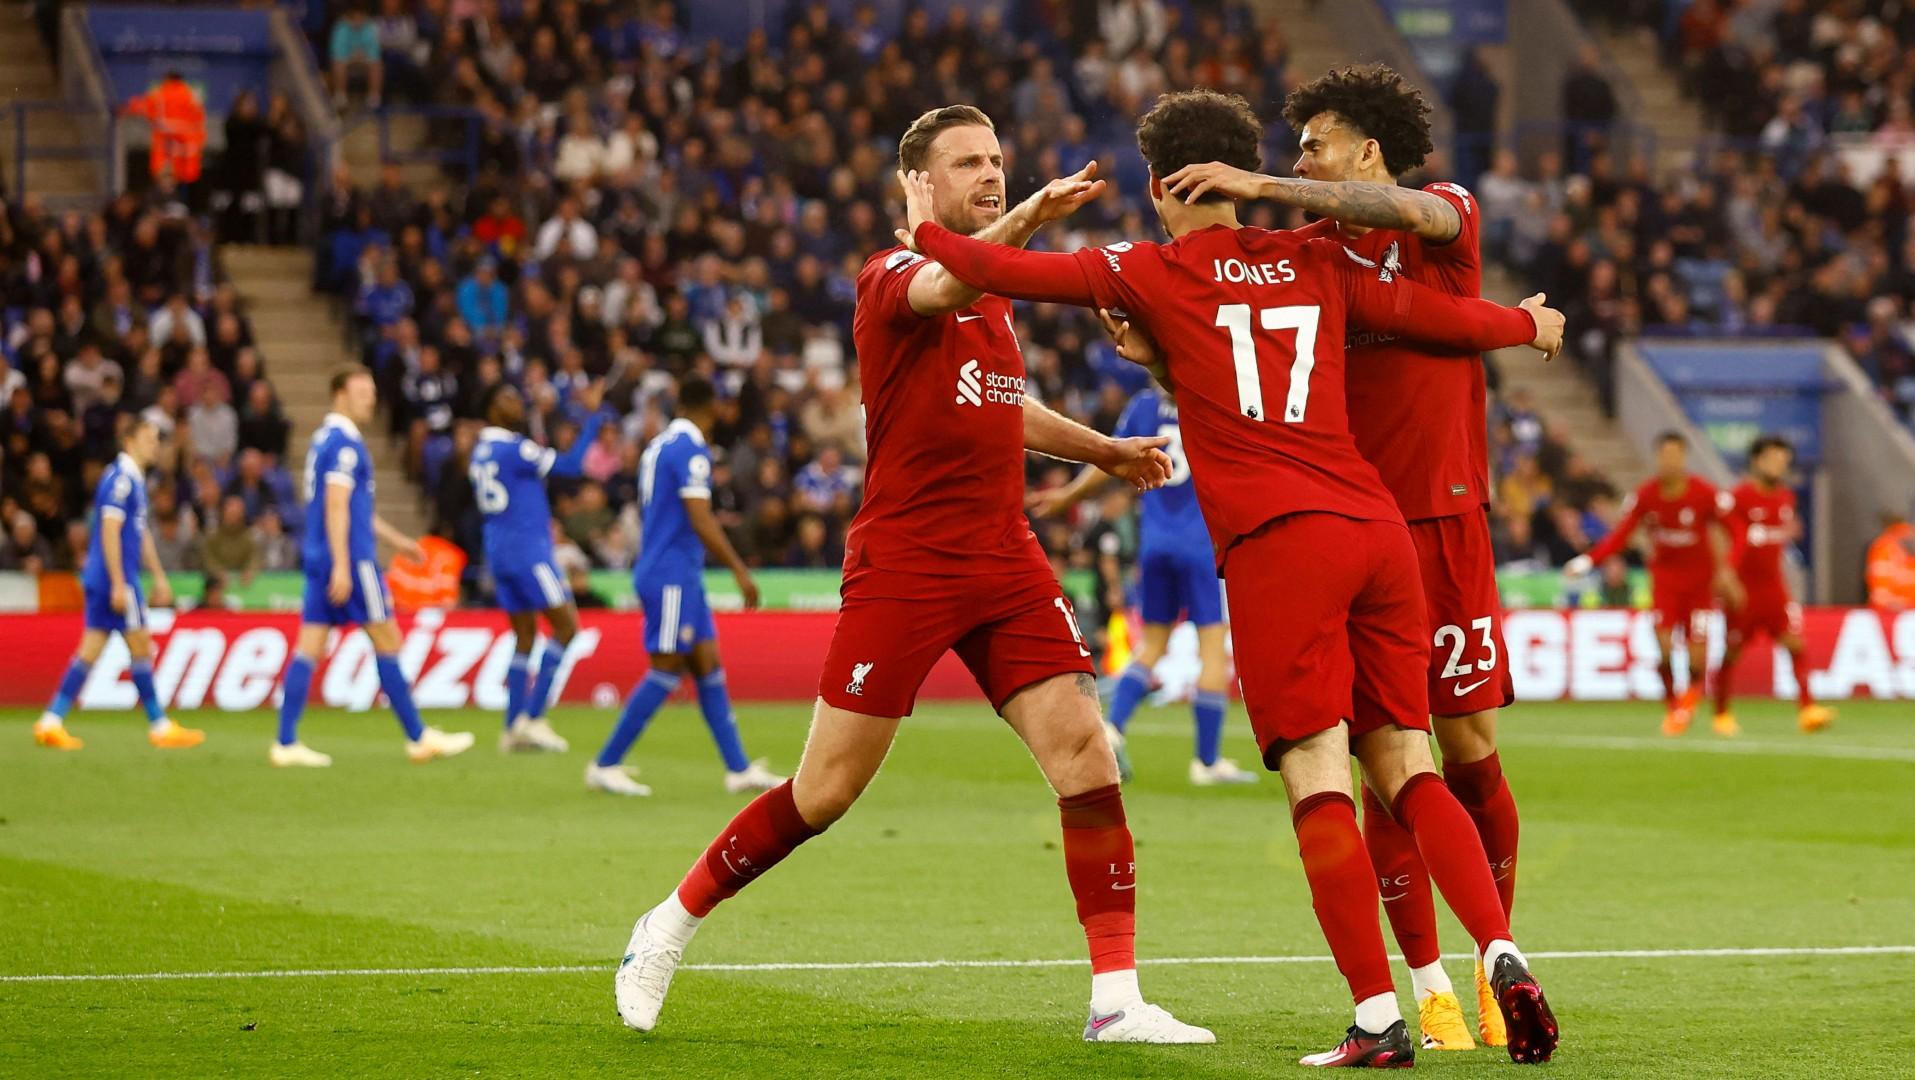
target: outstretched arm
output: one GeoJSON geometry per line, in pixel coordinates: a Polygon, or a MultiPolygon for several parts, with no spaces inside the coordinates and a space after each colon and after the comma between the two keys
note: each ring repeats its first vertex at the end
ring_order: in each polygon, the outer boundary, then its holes
{"type": "Polygon", "coordinates": [[[1061,459],[1091,464],[1143,491],[1161,487],[1170,477],[1171,461],[1161,449],[1169,441],[1163,437],[1118,439],[1109,437],[1053,411],[1027,395],[1023,401],[1025,449],[1061,459]]]}
{"type": "Polygon", "coordinates": [[[1185,166],[1163,180],[1168,193],[1183,195],[1188,203],[1213,190],[1235,199],[1268,199],[1353,226],[1407,231],[1436,243],[1448,243],[1461,234],[1462,222],[1456,207],[1436,195],[1391,183],[1360,181],[1326,182],[1253,173],[1218,162],[1185,166]]]}
{"type": "Polygon", "coordinates": [[[1573,559],[1565,567],[1565,574],[1572,577],[1580,577],[1623,550],[1637,530],[1642,518],[1641,501],[1632,497],[1629,501],[1624,516],[1608,534],[1585,553],[1573,559]]]}
{"type": "MultiPolygon", "coordinates": [[[[1066,216],[1101,195],[1106,182],[1094,178],[1097,164],[1093,160],[1077,173],[1052,181],[975,235],[978,241],[1021,249],[1042,225],[1066,216]]],[[[917,272],[910,283],[907,300],[915,313],[924,318],[963,309],[975,303],[986,291],[965,282],[940,265],[930,265],[917,272]]],[[[914,229],[918,221],[930,218],[928,202],[921,207],[912,204],[913,179],[924,174],[899,172],[897,177],[907,196],[908,222],[914,229]]],[[[900,231],[900,241],[916,249],[910,230],[900,231]]]]}
{"type": "Polygon", "coordinates": [[[1065,303],[1085,307],[1097,306],[1089,284],[1074,255],[1026,251],[961,236],[930,221],[918,226],[914,235],[921,251],[959,280],[996,295],[1038,302],[1065,303]]]}
{"type": "Polygon", "coordinates": [[[1525,301],[1522,307],[1510,308],[1477,298],[1453,296],[1400,277],[1386,282],[1349,259],[1347,253],[1334,254],[1346,291],[1350,322],[1370,329],[1393,333],[1441,347],[1476,352],[1528,344],[1551,357],[1562,347],[1562,315],[1543,306],[1541,293],[1525,301]]]}

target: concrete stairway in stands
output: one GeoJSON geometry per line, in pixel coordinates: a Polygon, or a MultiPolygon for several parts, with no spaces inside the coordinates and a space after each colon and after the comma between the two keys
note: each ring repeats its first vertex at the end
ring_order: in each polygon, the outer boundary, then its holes
{"type": "MultiPolygon", "coordinates": [[[[253,325],[258,349],[293,428],[287,465],[301,485],[306,445],[330,408],[328,385],[333,369],[359,359],[345,343],[345,331],[329,298],[310,291],[313,254],[305,247],[228,246],[221,249],[226,271],[240,292],[253,325]]],[[[382,416],[365,432],[375,467],[378,513],[396,527],[416,537],[424,531],[427,522],[418,487],[403,475],[398,449],[390,447],[385,437],[386,424],[382,416]]]]}
{"type": "MultiPolygon", "coordinates": [[[[1306,79],[1333,67],[1351,63],[1352,54],[1326,22],[1315,11],[1323,0],[1255,0],[1252,5],[1258,26],[1273,18],[1289,46],[1288,72],[1306,79]]],[[[1282,162],[1286,172],[1290,162],[1282,162]]]]}
{"type": "MultiPolygon", "coordinates": [[[[1499,351],[1493,355],[1502,379],[1501,393],[1506,397],[1517,388],[1527,389],[1545,422],[1565,428],[1572,451],[1586,460],[1622,492],[1630,489],[1646,474],[1647,464],[1619,427],[1603,413],[1597,391],[1570,360],[1561,359],[1545,364],[1534,350],[1519,348],[1499,351]]],[[[1497,268],[1486,268],[1483,296],[1501,303],[1513,304],[1529,294],[1516,279],[1497,268]]]]}
{"type": "MultiPolygon", "coordinates": [[[[18,102],[53,102],[62,97],[51,57],[42,41],[28,3],[0,3],[0,109],[18,102]]],[[[26,168],[25,191],[53,210],[97,208],[106,186],[99,159],[34,159],[30,154],[26,168]]],[[[80,119],[62,109],[28,112],[27,126],[28,146],[33,149],[93,150],[101,145],[105,135],[97,121],[80,119]]],[[[0,111],[0,161],[4,161],[4,189],[12,199],[19,197],[16,131],[11,113],[0,111]]]]}
{"type": "Polygon", "coordinates": [[[1641,102],[1641,116],[1632,118],[1654,131],[1658,174],[1692,168],[1694,147],[1709,129],[1702,109],[1682,93],[1677,76],[1661,63],[1656,35],[1646,28],[1614,28],[1597,22],[1589,26],[1590,32],[1628,78],[1641,102]]]}

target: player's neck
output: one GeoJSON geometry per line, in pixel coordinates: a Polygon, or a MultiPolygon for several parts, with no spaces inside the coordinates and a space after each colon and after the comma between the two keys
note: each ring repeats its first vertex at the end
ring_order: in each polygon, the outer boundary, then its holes
{"type": "Polygon", "coordinates": [[[1747,480],[1757,489],[1765,493],[1771,493],[1781,486],[1779,481],[1771,481],[1759,475],[1749,473],[1747,480]]]}
{"type": "Polygon", "coordinates": [[[1211,202],[1187,205],[1173,197],[1160,202],[1160,214],[1164,227],[1173,240],[1189,233],[1221,224],[1233,229],[1240,227],[1235,204],[1230,202],[1211,202]]]}
{"type": "Polygon", "coordinates": [[[1678,494],[1688,487],[1690,477],[1686,473],[1673,476],[1659,476],[1660,487],[1666,494],[1678,494]]]}

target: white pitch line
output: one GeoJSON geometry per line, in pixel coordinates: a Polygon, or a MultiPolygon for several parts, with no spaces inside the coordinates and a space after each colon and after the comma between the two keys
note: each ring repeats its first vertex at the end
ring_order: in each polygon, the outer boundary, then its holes
{"type": "MultiPolygon", "coordinates": [[[[0,975],[0,983],[141,982],[152,981],[573,974],[610,972],[615,966],[608,962],[600,964],[284,970],[0,975]]],[[[720,963],[683,965],[682,971],[732,973],[811,971],[1027,969],[1082,967],[1085,959],[928,960],[825,962],[720,963]]],[[[1600,959],[1658,959],[1823,956],[1915,955],[1915,945],[1720,948],[1552,951],[1527,952],[1530,959],[1553,960],[1600,959]]],[[[1140,966],[1240,966],[1331,963],[1333,957],[1317,955],[1225,956],[1139,959],[1140,966]]],[[[1446,959],[1470,959],[1472,953],[1452,953],[1446,959]]]]}

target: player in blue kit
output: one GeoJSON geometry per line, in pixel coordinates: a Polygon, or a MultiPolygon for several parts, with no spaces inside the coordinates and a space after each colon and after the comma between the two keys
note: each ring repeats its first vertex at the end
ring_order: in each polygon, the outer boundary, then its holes
{"type": "Polygon", "coordinates": [[[678,687],[687,671],[695,678],[701,710],[726,767],[725,787],[730,793],[771,790],[785,780],[746,755],[740,739],[719,660],[713,620],[702,581],[707,551],[733,572],[747,609],[757,608],[759,593],[748,569],[726,537],[711,507],[711,456],[706,444],[715,422],[715,390],[710,382],[696,376],[684,379],[678,387],[677,418],[647,446],[640,463],[642,548],[634,569],[634,585],[644,611],[644,638],[651,669],[629,694],[619,720],[596,761],[586,767],[587,787],[629,797],[651,794],[620,763],[657,710],[678,687]]]}
{"type": "Polygon", "coordinates": [[[603,388],[596,384],[581,388],[578,399],[588,416],[571,449],[562,455],[521,434],[527,412],[523,396],[509,384],[499,384],[481,410],[490,425],[480,432],[468,469],[478,508],[484,516],[484,550],[494,580],[497,605],[506,612],[515,637],[515,652],[506,678],[507,699],[500,751],[567,751],[570,744],[543,718],[562,659],[580,626],[574,599],[554,561],[550,509],[545,484],[547,476],[575,477],[603,419],[598,410],[603,388]],[[539,657],[536,680],[531,682],[531,658],[541,611],[552,633],[539,657]]]}
{"type": "MultiPolygon", "coordinates": [[[[1153,386],[1136,395],[1119,420],[1114,438],[1163,437],[1169,440],[1164,449],[1172,461],[1172,476],[1164,486],[1143,493],[1138,561],[1143,637],[1131,663],[1119,678],[1109,708],[1107,731],[1129,778],[1129,761],[1123,752],[1124,730],[1151,685],[1152,671],[1164,655],[1177,622],[1187,620],[1196,626],[1201,666],[1192,703],[1196,730],[1195,755],[1188,769],[1192,785],[1255,783],[1258,777],[1220,754],[1229,676],[1225,652],[1226,625],[1214,554],[1182,447],[1176,405],[1153,386]]],[[[1087,468],[1068,484],[1033,496],[1030,508],[1040,516],[1055,515],[1102,490],[1109,476],[1097,468],[1087,468]]]]}
{"type": "Polygon", "coordinates": [[[300,743],[296,732],[306,704],[313,674],[333,628],[362,625],[375,650],[379,682],[406,734],[408,756],[416,763],[461,753],[474,743],[470,732],[449,733],[424,726],[399,661],[401,636],[392,616],[390,594],[376,559],[377,539],[417,557],[418,544],[385,522],[375,512],[374,472],[360,428],[375,416],[376,390],[372,374],[362,366],[338,370],[330,380],[332,409],[312,438],[305,461],[306,522],[300,561],[306,578],[302,619],[294,656],[285,671],[277,741],[269,754],[273,766],[326,767],[332,759],[300,743]]]}
{"type": "Polygon", "coordinates": [[[122,431],[122,451],[102,474],[94,499],[88,551],[82,574],[85,616],[83,637],[56,695],[34,727],[37,744],[59,750],[81,750],[83,741],[66,730],[63,721],[113,632],[122,635],[131,658],[131,678],[149,720],[148,742],[161,749],[191,748],[203,742],[203,732],[179,726],[165,715],[154,684],[151,641],[144,596],[138,576],[142,562],[154,578],[154,603],[164,608],[172,603],[171,588],[147,528],[147,496],[144,473],[159,457],[159,432],[150,421],[134,417],[122,431]]]}

